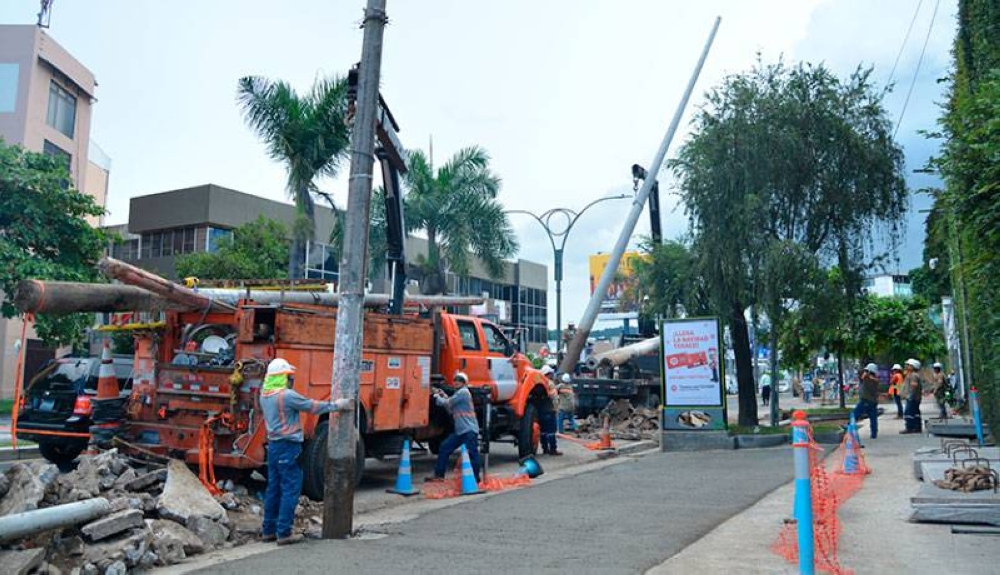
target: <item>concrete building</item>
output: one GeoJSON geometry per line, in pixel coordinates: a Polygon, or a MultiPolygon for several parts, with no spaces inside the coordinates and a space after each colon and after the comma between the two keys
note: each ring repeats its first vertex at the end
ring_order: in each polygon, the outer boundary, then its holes
{"type": "Polygon", "coordinates": [[[884,274],[865,278],[863,286],[867,293],[884,297],[910,297],[913,295],[911,282],[909,276],[904,274],[884,274]]]}
{"type": "MultiPolygon", "coordinates": [[[[56,42],[45,30],[33,25],[0,25],[0,137],[8,144],[18,144],[31,151],[45,153],[59,158],[66,163],[75,188],[92,196],[99,205],[105,206],[110,172],[110,160],[90,138],[91,118],[97,84],[93,73],[56,42]]],[[[26,334],[25,341],[20,343],[23,323],[19,320],[0,319],[0,399],[12,397],[16,373],[18,342],[27,347],[24,372],[28,378],[35,373],[40,365],[54,356],[56,350],[45,348],[30,329],[26,334]]],[[[89,218],[92,225],[102,225],[102,218],[89,218]]]]}
{"type": "MultiPolygon", "coordinates": [[[[297,212],[293,205],[269,200],[212,184],[131,198],[128,225],[108,227],[126,240],[108,248],[111,256],[176,280],[176,258],[183,254],[215,251],[220,240],[228,236],[233,228],[255,220],[261,215],[283,222],[289,230],[297,212]]],[[[546,342],[548,270],[547,266],[524,260],[506,262],[502,278],[491,279],[480,261],[473,259],[469,276],[447,275],[448,292],[462,295],[486,295],[491,301],[479,311],[504,325],[520,328],[530,349],[535,350],[546,342]]],[[[306,259],[306,276],[310,278],[336,284],[339,280],[337,255],[326,242],[335,224],[334,212],[328,208],[317,206],[316,240],[308,245],[306,259]]],[[[423,275],[416,263],[420,257],[428,255],[426,239],[411,236],[406,239],[407,275],[418,283],[423,275]]],[[[372,279],[371,291],[383,293],[388,292],[388,283],[383,274],[372,279]]]]}

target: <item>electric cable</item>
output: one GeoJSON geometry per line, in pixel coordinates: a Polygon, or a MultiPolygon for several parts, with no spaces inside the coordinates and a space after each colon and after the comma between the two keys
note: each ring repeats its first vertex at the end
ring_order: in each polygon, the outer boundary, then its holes
{"type": "Polygon", "coordinates": [[[887,86],[891,85],[896,70],[915,23],[922,5],[923,0],[919,0],[909,25],[889,74],[886,84],[887,86]]]}
{"type": "Polygon", "coordinates": [[[934,8],[923,44],[911,82],[898,119],[896,125],[893,135],[893,139],[895,139],[906,111],[909,102],[913,92],[929,40],[938,9],[940,4],[940,0],[936,0],[934,8]]]}

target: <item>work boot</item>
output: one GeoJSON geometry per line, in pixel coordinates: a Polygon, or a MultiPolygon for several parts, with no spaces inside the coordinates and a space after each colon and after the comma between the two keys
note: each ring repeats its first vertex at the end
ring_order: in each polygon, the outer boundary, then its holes
{"type": "Polygon", "coordinates": [[[295,544],[301,542],[304,538],[302,534],[295,533],[288,536],[277,539],[277,545],[282,546],[295,544]]]}
{"type": "Polygon", "coordinates": [[[550,450],[549,455],[556,456],[562,456],[564,452],[562,452],[557,449],[554,449],[550,450]]]}
{"type": "Polygon", "coordinates": [[[272,534],[264,535],[266,534],[261,534],[259,537],[260,541],[265,542],[273,542],[277,539],[276,535],[272,534]]]}

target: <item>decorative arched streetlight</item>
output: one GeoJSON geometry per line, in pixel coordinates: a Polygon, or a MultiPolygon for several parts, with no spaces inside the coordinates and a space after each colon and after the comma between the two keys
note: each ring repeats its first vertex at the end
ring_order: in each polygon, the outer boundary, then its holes
{"type": "Polygon", "coordinates": [[[578,211],[567,208],[554,208],[538,214],[525,210],[506,210],[506,213],[515,214],[524,214],[533,217],[544,229],[552,246],[554,263],[554,275],[556,287],[556,304],[557,322],[556,327],[557,339],[561,333],[561,284],[563,276],[563,256],[566,242],[569,234],[573,227],[582,215],[590,208],[598,203],[611,200],[624,199],[632,197],[626,194],[599,198],[591,202],[578,211]]]}

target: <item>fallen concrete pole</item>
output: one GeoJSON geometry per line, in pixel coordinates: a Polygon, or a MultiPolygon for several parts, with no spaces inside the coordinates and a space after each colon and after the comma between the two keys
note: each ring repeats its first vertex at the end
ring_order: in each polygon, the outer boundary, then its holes
{"type": "Polygon", "coordinates": [[[106,277],[118,280],[131,286],[136,286],[149,291],[169,301],[193,310],[208,310],[214,312],[230,312],[234,310],[234,306],[218,301],[159,276],[113,258],[105,257],[99,261],[98,268],[106,277]]]}
{"type": "MultiPolygon", "coordinates": [[[[338,306],[341,294],[322,292],[257,290],[214,288],[199,288],[197,292],[218,301],[234,305],[241,299],[252,299],[255,303],[268,305],[287,304],[308,304],[326,306],[338,306]]],[[[406,295],[403,304],[416,305],[427,307],[460,306],[480,305],[485,301],[483,297],[476,296],[424,295],[406,295]]],[[[367,307],[376,307],[388,305],[392,296],[388,294],[365,294],[363,304],[367,307]]]]}
{"type": "Polygon", "coordinates": [[[654,337],[625,346],[595,355],[587,359],[587,366],[592,370],[604,366],[618,366],[623,364],[636,357],[654,352],[658,350],[660,346],[660,337],[654,337]]]}
{"type": "Polygon", "coordinates": [[[109,514],[112,507],[106,498],[95,498],[87,500],[19,513],[0,517],[0,543],[4,543],[58,528],[68,527],[93,520],[109,514]]]}
{"type": "Polygon", "coordinates": [[[22,280],[15,288],[13,302],[16,308],[23,313],[34,313],[65,314],[81,312],[159,311],[177,306],[147,290],[134,286],[122,285],[32,280],[22,280]]]}

